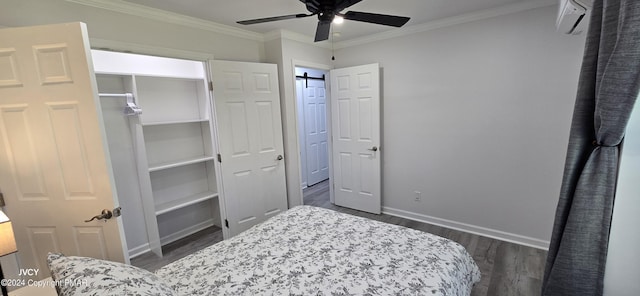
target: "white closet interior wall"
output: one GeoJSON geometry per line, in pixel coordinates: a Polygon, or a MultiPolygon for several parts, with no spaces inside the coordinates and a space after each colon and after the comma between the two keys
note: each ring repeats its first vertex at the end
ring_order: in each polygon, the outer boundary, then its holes
{"type": "Polygon", "coordinates": [[[92,50],[93,61],[100,93],[132,93],[142,111],[139,121],[143,135],[138,135],[134,128],[136,120],[124,115],[125,98],[105,97],[101,99],[112,164],[120,205],[123,209],[122,216],[129,254],[133,257],[153,249],[153,233],[144,214],[155,215],[160,243],[166,244],[213,225],[221,226],[220,209],[218,202],[216,168],[214,157],[216,151],[210,98],[207,88],[207,77],[204,62],[92,50]],[[141,166],[135,163],[141,159],[147,172],[139,172],[141,166]],[[144,149],[136,149],[135,138],[140,137],[137,142],[145,145],[144,149]]]}

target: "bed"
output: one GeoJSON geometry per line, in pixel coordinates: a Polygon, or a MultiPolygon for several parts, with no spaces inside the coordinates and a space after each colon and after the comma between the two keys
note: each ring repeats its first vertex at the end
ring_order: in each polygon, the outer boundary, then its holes
{"type": "MultiPolygon", "coordinates": [[[[274,217],[234,237],[211,246],[167,265],[141,280],[128,280],[128,282],[159,282],[163,291],[154,295],[469,295],[474,284],[480,280],[480,273],[477,266],[464,247],[448,239],[411,229],[312,206],[298,206],[274,217]]],[[[61,274],[54,263],[51,274],[61,274]]],[[[84,283],[87,291],[98,286],[84,283]]],[[[59,258],[49,259],[51,265],[59,258]]],[[[127,276],[131,276],[132,271],[126,271],[127,276]]],[[[79,270],[86,273],[87,268],[79,270]]]]}
{"type": "Polygon", "coordinates": [[[180,295],[350,295],[354,294],[387,295],[468,295],[474,283],[479,281],[480,273],[473,260],[462,246],[450,240],[419,231],[317,207],[301,206],[292,209],[248,230],[233,238],[219,243],[161,268],[155,274],[162,278],[180,295]]]}

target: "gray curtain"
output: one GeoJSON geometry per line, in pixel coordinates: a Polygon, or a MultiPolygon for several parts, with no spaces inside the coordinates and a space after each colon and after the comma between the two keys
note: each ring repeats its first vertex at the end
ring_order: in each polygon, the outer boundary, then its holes
{"type": "Polygon", "coordinates": [[[640,87],[640,0],[594,0],[573,117],[562,185],[546,265],[541,295],[602,295],[605,266],[617,177],[620,147],[630,115],[640,87]]]}

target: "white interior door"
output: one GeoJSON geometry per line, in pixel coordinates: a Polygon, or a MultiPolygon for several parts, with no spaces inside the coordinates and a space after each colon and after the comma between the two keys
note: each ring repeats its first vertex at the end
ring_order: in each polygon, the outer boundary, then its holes
{"type": "Polygon", "coordinates": [[[276,65],[253,63],[222,61],[210,61],[211,70],[214,87],[214,100],[221,158],[222,181],[229,232],[231,237],[276,214],[287,209],[287,203],[280,102],[276,65]]]}
{"type": "Polygon", "coordinates": [[[6,212],[13,222],[21,268],[36,268],[40,270],[36,278],[48,277],[46,259],[47,252],[61,252],[67,255],[87,256],[123,262],[128,260],[122,251],[126,249],[118,220],[83,222],[105,209],[113,209],[117,204],[104,129],[90,55],[86,25],[79,23],[0,29],[0,185],[6,200],[6,212]]]}
{"type": "Polygon", "coordinates": [[[381,209],[381,155],[380,110],[379,67],[378,63],[360,66],[331,70],[331,107],[333,150],[333,167],[334,201],[337,205],[378,214],[381,209]]]}
{"type": "Polygon", "coordinates": [[[304,115],[305,146],[307,159],[306,166],[307,186],[311,186],[329,178],[328,153],[328,148],[326,110],[326,98],[324,81],[318,80],[309,80],[304,83],[303,93],[304,115]]]}

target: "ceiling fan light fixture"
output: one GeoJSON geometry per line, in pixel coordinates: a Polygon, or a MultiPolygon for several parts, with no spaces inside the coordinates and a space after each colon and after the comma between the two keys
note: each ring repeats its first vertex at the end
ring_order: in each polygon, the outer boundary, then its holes
{"type": "Polygon", "coordinates": [[[330,35],[330,31],[332,23],[339,24],[346,20],[363,22],[396,27],[401,27],[409,21],[409,17],[354,11],[349,11],[343,14],[340,12],[345,9],[354,5],[363,0],[298,0],[306,5],[306,7],[310,14],[295,14],[240,21],[236,22],[243,25],[249,25],[275,21],[300,18],[304,18],[312,16],[317,16],[318,20],[314,41],[317,42],[327,40],[330,35]]]}

